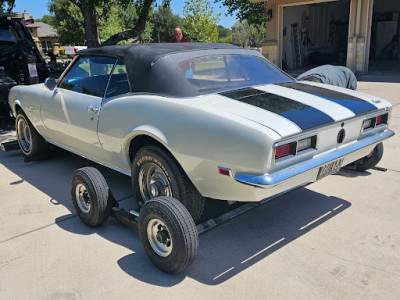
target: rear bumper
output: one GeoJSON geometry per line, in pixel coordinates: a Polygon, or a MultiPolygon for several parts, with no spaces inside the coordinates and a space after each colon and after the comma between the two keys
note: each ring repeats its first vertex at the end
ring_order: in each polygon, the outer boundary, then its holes
{"type": "Polygon", "coordinates": [[[306,184],[310,182],[316,181],[318,170],[320,167],[330,162],[340,158],[344,158],[344,165],[348,164],[364,156],[366,148],[370,153],[371,146],[374,146],[380,142],[394,135],[393,131],[388,129],[380,133],[359,140],[353,144],[344,146],[326,154],[313,158],[313,159],[282,170],[277,171],[272,174],[268,174],[258,175],[242,173],[235,176],[235,180],[244,184],[262,188],[271,188],[294,180],[299,184],[306,184]],[[315,174],[313,181],[310,177],[311,173],[315,174]],[[304,181],[299,178],[306,174],[309,176],[304,176],[304,181]]]}

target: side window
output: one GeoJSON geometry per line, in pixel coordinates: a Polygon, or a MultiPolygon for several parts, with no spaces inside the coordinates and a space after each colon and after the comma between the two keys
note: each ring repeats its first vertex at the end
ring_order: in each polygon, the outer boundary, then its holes
{"type": "Polygon", "coordinates": [[[127,93],[131,91],[130,88],[128,80],[126,67],[122,61],[120,60],[119,59],[112,74],[110,80],[106,93],[105,98],[115,97],[116,96],[127,93]]]}
{"type": "Polygon", "coordinates": [[[59,87],[81,93],[101,97],[103,97],[110,75],[117,60],[113,58],[101,57],[83,57],[69,70],[59,87]]]}

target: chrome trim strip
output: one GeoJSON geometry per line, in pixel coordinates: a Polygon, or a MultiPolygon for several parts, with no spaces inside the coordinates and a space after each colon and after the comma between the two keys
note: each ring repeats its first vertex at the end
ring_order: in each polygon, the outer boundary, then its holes
{"type": "Polygon", "coordinates": [[[385,139],[389,138],[395,134],[392,130],[386,130],[378,134],[364,138],[353,144],[346,146],[328,154],[315,158],[310,161],[304,162],[294,166],[290,166],[273,174],[256,175],[243,173],[235,175],[235,180],[242,183],[258,187],[270,188],[300,174],[321,166],[329,162],[352,153],[363,148],[380,142],[385,139]]]}
{"type": "Polygon", "coordinates": [[[72,153],[82,157],[86,159],[90,160],[96,163],[104,166],[128,176],[131,177],[131,173],[124,171],[123,170],[99,161],[95,159],[88,156],[82,154],[78,152],[64,146],[62,146],[56,143],[49,140],[47,140],[45,141],[53,145],[68,151],[72,153]]]}

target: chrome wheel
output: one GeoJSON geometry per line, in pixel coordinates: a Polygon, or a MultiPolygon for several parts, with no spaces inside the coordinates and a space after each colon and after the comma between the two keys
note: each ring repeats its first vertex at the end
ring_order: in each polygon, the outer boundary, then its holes
{"type": "Polygon", "coordinates": [[[150,244],[152,248],[158,255],[162,257],[166,257],[171,254],[173,245],[172,239],[169,231],[167,227],[163,222],[158,219],[151,219],[147,226],[147,236],[150,244]]]}
{"type": "Polygon", "coordinates": [[[31,132],[29,126],[29,125],[25,119],[26,118],[20,118],[18,121],[17,126],[18,140],[21,147],[24,152],[30,152],[31,148],[31,132]]]}
{"type": "Polygon", "coordinates": [[[163,196],[173,197],[170,183],[165,172],[155,163],[150,162],[143,165],[140,169],[138,179],[139,187],[142,198],[145,202],[150,200],[156,197],[163,196]]]}
{"type": "Polygon", "coordinates": [[[75,195],[79,208],[82,212],[86,214],[89,213],[89,212],[91,208],[91,202],[89,194],[86,187],[82,184],[77,184],[75,191],[75,195]]]}

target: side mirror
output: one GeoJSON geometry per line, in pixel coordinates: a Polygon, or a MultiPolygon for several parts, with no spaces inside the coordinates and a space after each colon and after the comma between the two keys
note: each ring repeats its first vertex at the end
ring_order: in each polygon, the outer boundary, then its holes
{"type": "Polygon", "coordinates": [[[45,80],[44,85],[51,91],[55,90],[55,89],[57,86],[57,81],[53,78],[50,77],[45,80]]]}

